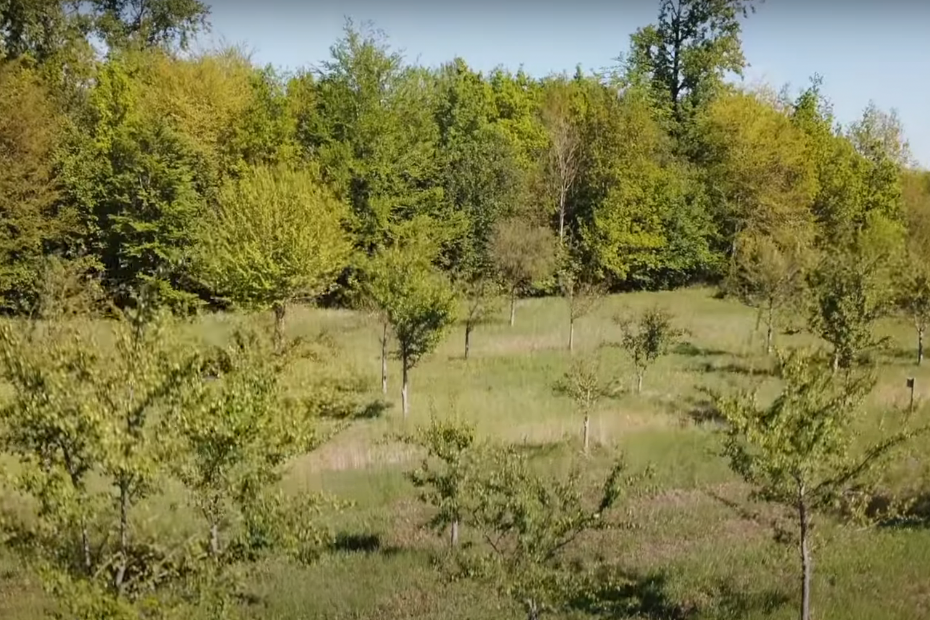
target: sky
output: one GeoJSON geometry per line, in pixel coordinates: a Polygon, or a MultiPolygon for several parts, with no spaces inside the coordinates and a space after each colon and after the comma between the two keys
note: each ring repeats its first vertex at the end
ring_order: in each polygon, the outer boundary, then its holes
{"type": "MultiPolygon", "coordinates": [[[[572,74],[579,63],[586,72],[616,65],[615,59],[628,49],[629,35],[637,28],[656,20],[659,0],[345,0],[217,0],[211,4],[212,31],[201,40],[201,44],[242,44],[252,53],[253,61],[286,69],[309,68],[329,57],[329,47],[341,37],[346,16],[358,23],[369,21],[385,33],[392,48],[402,51],[408,61],[434,67],[459,55],[476,70],[486,71],[500,65],[514,70],[521,66],[534,77],[564,71],[572,74]]],[[[767,0],[743,24],[743,47],[750,65],[743,79],[750,83],[765,82],[779,89],[787,83],[793,93],[805,88],[814,73],[823,76],[823,92],[831,100],[836,118],[845,124],[856,120],[871,100],[885,111],[895,109],[902,121],[913,154],[923,168],[930,168],[930,85],[927,80],[930,63],[930,2],[914,0],[767,0]]]]}

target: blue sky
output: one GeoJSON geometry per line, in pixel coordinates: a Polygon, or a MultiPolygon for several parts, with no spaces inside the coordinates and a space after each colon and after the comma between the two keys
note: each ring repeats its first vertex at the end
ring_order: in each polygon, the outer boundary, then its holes
{"type": "MultiPolygon", "coordinates": [[[[212,5],[212,31],[205,42],[244,43],[258,63],[293,69],[313,65],[328,57],[330,45],[341,36],[345,15],[358,22],[370,20],[387,34],[392,47],[403,50],[408,60],[434,66],[459,55],[477,70],[488,70],[500,64],[514,70],[521,65],[528,73],[539,76],[555,71],[572,71],[579,62],[586,71],[606,67],[628,47],[629,33],[655,19],[659,2],[652,0],[564,0],[478,0],[453,2],[438,0],[272,0],[220,0],[212,5]]],[[[767,0],[744,25],[744,50],[751,65],[746,74],[747,82],[764,81],[778,88],[788,82],[794,90],[805,87],[812,73],[824,76],[823,90],[833,103],[837,118],[844,123],[855,120],[871,99],[883,109],[895,108],[901,116],[913,153],[923,167],[930,168],[930,87],[926,80],[930,63],[930,2],[907,0],[832,2],[825,0],[767,0]]]]}

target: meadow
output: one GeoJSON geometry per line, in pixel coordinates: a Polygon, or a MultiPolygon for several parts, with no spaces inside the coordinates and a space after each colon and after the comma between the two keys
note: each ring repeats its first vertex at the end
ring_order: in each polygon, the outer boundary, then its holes
{"type": "MultiPolygon", "coordinates": [[[[795,547],[775,542],[766,516],[769,507],[748,501],[748,489],[730,470],[719,452],[718,424],[710,417],[705,389],[728,390],[760,383],[763,393],[775,393],[753,311],[733,301],[716,299],[711,290],[698,288],[671,292],[612,295],[577,324],[574,354],[567,351],[568,326],[564,299],[521,300],[513,328],[504,316],[474,332],[469,360],[463,360],[463,332],[459,326],[411,373],[411,415],[405,421],[400,413],[399,368],[391,361],[387,402],[354,421],[319,449],[293,463],[285,480],[286,489],[322,491],[353,503],[349,509],[324,517],[337,535],[335,544],[311,565],[266,559],[250,585],[249,615],[257,620],[380,618],[428,619],[519,618],[519,609],[487,588],[445,578],[435,561],[447,542],[423,527],[430,514],[403,475],[419,456],[414,449],[389,439],[396,433],[426,423],[431,415],[455,416],[475,424],[479,434],[527,447],[542,466],[560,472],[579,462],[593,475],[604,470],[618,449],[633,469],[654,465],[654,489],[619,505],[634,529],[591,533],[582,540],[577,552],[604,562],[614,576],[595,597],[563,617],[764,619],[795,618],[799,578],[795,547]],[[642,393],[626,392],[601,400],[591,423],[593,450],[587,458],[581,454],[581,420],[571,400],[554,392],[553,384],[568,368],[573,356],[598,355],[605,375],[630,386],[634,375],[622,349],[602,345],[620,338],[612,317],[619,309],[642,309],[657,303],[669,309],[688,334],[647,372],[642,393]]],[[[918,520],[905,526],[860,528],[820,521],[814,587],[814,617],[870,620],[930,618],[930,527],[918,520]]],[[[370,402],[380,402],[378,326],[371,318],[353,312],[299,308],[289,315],[288,335],[329,336],[338,350],[326,371],[347,372],[364,380],[370,402]]],[[[907,377],[915,377],[917,397],[930,396],[930,365],[914,366],[912,332],[903,321],[885,320],[879,330],[891,343],[881,355],[880,379],[867,404],[876,429],[881,417],[899,415],[908,402],[907,377]]],[[[29,620],[42,616],[43,595],[7,551],[0,552],[0,619],[29,620]]],[[[214,343],[224,341],[243,317],[213,314],[188,327],[190,336],[214,343]]],[[[147,501],[144,511],[150,528],[184,528],[184,516],[173,509],[169,493],[147,501]]],[[[889,483],[920,492],[927,465],[918,459],[889,473],[889,483]]],[[[295,368],[289,389],[300,392],[320,367],[295,368]]],[[[812,345],[811,335],[777,335],[777,346],[812,345]]]]}

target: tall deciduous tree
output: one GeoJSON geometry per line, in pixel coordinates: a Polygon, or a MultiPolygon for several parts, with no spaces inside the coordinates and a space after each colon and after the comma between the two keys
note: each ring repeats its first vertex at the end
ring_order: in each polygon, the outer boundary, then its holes
{"type": "Polygon", "coordinates": [[[556,210],[558,221],[559,241],[564,243],[566,222],[570,216],[568,212],[569,202],[569,195],[578,174],[581,145],[580,134],[575,124],[572,112],[571,83],[558,80],[550,82],[547,86],[542,107],[542,120],[549,136],[549,147],[546,157],[548,184],[554,190],[556,201],[556,210]]]}
{"type": "Polygon", "coordinates": [[[66,218],[59,216],[57,206],[59,195],[58,180],[54,174],[55,150],[59,147],[61,122],[38,76],[20,62],[0,63],[0,304],[7,309],[27,309],[35,300],[43,255],[65,230],[66,218]]]}
{"type": "Polygon", "coordinates": [[[239,304],[274,311],[276,341],[281,341],[287,304],[299,298],[313,299],[328,291],[348,261],[351,253],[351,241],[343,226],[349,210],[337,200],[311,169],[296,169],[280,166],[256,168],[237,181],[229,182],[220,193],[216,206],[207,212],[200,227],[194,263],[195,269],[216,294],[239,304]]]}
{"type": "Polygon", "coordinates": [[[741,92],[718,97],[697,117],[697,139],[700,144],[716,226],[718,249],[733,258],[737,236],[744,232],[764,236],[805,234],[813,219],[811,208],[816,189],[814,169],[808,156],[808,139],[804,132],[797,129],[786,114],[774,106],[770,96],[763,92],[741,92]]]}
{"type": "Polygon", "coordinates": [[[523,218],[513,217],[498,223],[492,242],[492,256],[497,269],[507,286],[510,298],[510,325],[514,326],[517,296],[532,284],[552,274],[555,265],[556,255],[554,238],[548,228],[533,225],[523,218]]]}
{"type": "Polygon", "coordinates": [[[740,18],[745,17],[753,5],[748,0],[661,0],[657,23],[637,30],[631,37],[630,53],[626,61],[629,78],[636,82],[650,84],[655,93],[657,105],[669,108],[676,122],[682,122],[720,91],[728,74],[741,75],[746,63],[742,48],[740,18]]]}
{"type": "MultiPolygon", "coordinates": [[[[331,47],[331,58],[322,64],[314,93],[319,122],[302,133],[304,147],[317,153],[325,177],[340,198],[352,207],[357,219],[357,243],[362,250],[372,251],[387,242],[392,225],[423,215],[435,214],[445,206],[441,187],[435,182],[441,159],[436,153],[437,127],[432,117],[429,102],[432,96],[425,73],[405,65],[401,53],[391,50],[383,33],[368,28],[358,29],[350,21],[346,24],[344,37],[331,47]]],[[[437,217],[435,235],[440,236],[442,219],[437,217]]]]}

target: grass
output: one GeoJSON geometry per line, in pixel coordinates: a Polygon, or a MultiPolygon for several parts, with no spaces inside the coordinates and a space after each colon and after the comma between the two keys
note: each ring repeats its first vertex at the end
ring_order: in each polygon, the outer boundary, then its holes
{"type": "MultiPolygon", "coordinates": [[[[706,420],[705,389],[747,386],[760,380],[768,391],[774,390],[752,311],[731,301],[715,299],[707,289],[631,294],[610,297],[576,325],[575,356],[599,352],[606,377],[630,386],[633,371],[620,349],[600,345],[619,340],[619,331],[609,318],[623,308],[638,310],[657,302],[672,310],[688,334],[684,342],[646,372],[643,394],[624,393],[601,401],[592,419],[593,456],[587,462],[592,471],[605,468],[612,446],[622,450],[633,468],[655,465],[657,491],[624,507],[639,527],[633,531],[602,533],[584,538],[580,552],[603,560],[627,585],[605,588],[594,607],[589,600],[563,618],[615,617],[727,619],[793,619],[799,579],[793,550],[775,543],[761,507],[747,503],[747,491],[718,456],[714,422],[706,420]]],[[[310,567],[273,560],[264,564],[250,587],[257,601],[249,610],[256,620],[381,618],[386,619],[471,619],[520,617],[510,603],[471,583],[447,583],[431,561],[442,542],[421,527],[429,516],[402,475],[416,455],[407,447],[384,440],[390,434],[427,421],[432,411],[473,421],[479,433],[535,447],[540,463],[561,471],[580,456],[581,422],[570,400],[553,392],[553,383],[569,368],[567,307],[561,299],[531,299],[520,303],[513,329],[502,319],[475,331],[469,360],[463,360],[464,336],[460,326],[411,375],[412,413],[406,422],[400,415],[399,365],[390,363],[387,408],[372,418],[359,420],[317,451],[295,462],[284,484],[290,489],[320,490],[356,503],[330,523],[340,534],[339,544],[310,567]]],[[[815,614],[820,618],[879,620],[930,618],[930,528],[908,527],[859,530],[822,521],[822,546],[817,550],[814,594],[815,614]]],[[[361,377],[372,401],[380,399],[378,326],[351,312],[296,309],[287,317],[289,334],[311,337],[325,332],[339,348],[328,370],[361,377]]],[[[903,322],[886,321],[879,329],[893,344],[882,357],[879,383],[869,403],[875,418],[907,403],[906,377],[916,377],[917,396],[930,397],[930,364],[918,370],[912,362],[913,334],[903,322]]],[[[11,557],[0,554],[0,619],[29,620],[40,617],[44,599],[11,557]]],[[[189,337],[221,343],[241,318],[211,315],[190,328],[189,337]]],[[[310,364],[294,369],[292,390],[306,390],[322,368],[310,364]]],[[[914,486],[925,465],[912,462],[888,477],[914,486]]],[[[778,346],[812,343],[810,335],[778,335],[778,346]]]]}

